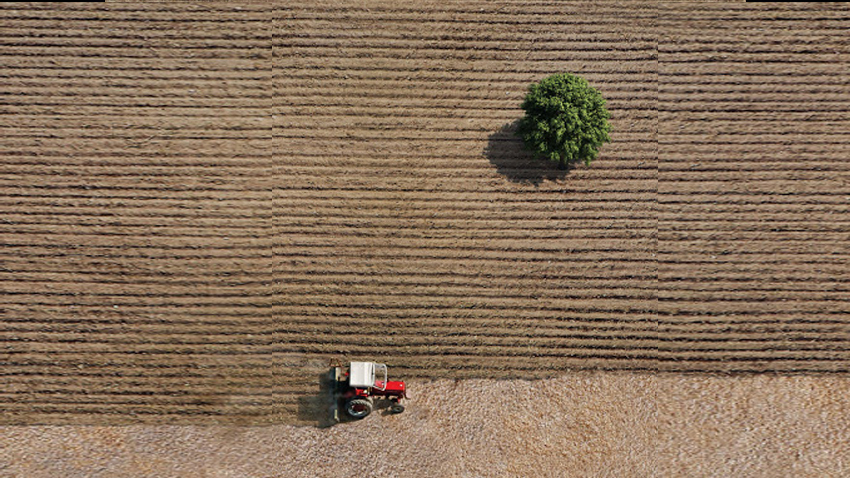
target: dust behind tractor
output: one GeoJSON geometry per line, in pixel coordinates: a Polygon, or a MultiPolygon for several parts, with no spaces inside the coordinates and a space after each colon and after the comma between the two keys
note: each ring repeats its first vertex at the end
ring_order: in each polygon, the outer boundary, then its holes
{"type": "Polygon", "coordinates": [[[348,418],[361,419],[369,415],[376,407],[376,400],[389,401],[389,413],[402,413],[405,408],[401,401],[407,398],[406,393],[405,383],[401,381],[388,381],[387,376],[387,368],[385,364],[369,362],[350,362],[348,369],[338,364],[331,366],[330,375],[332,399],[334,404],[333,411],[333,421],[340,421],[339,411],[340,407],[348,418]]]}

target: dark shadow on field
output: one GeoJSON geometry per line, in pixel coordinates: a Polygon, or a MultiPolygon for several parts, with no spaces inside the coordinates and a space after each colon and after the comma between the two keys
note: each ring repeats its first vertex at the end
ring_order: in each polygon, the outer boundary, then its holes
{"type": "MultiPolygon", "coordinates": [[[[343,401],[338,398],[337,391],[333,386],[329,366],[329,370],[318,375],[317,380],[318,389],[317,393],[304,395],[298,399],[298,422],[305,424],[313,424],[320,428],[327,428],[340,423],[346,423],[360,421],[347,416],[343,409],[344,405],[343,401]],[[338,420],[333,417],[336,408],[338,420]]],[[[391,414],[389,409],[392,404],[391,400],[375,397],[374,402],[374,408],[372,414],[379,413],[385,416],[391,414]]]]}
{"type": "Polygon", "coordinates": [[[317,392],[304,395],[298,399],[298,422],[306,424],[313,424],[318,427],[325,428],[335,425],[337,423],[334,419],[334,410],[337,405],[334,396],[333,384],[328,371],[319,374],[316,378],[317,392]]]}
{"type": "Polygon", "coordinates": [[[569,169],[561,169],[555,162],[533,158],[531,153],[525,149],[521,139],[515,135],[519,121],[519,119],[505,125],[496,132],[489,136],[487,145],[485,149],[485,154],[491,163],[496,167],[498,172],[512,182],[523,184],[532,184],[538,187],[544,180],[557,181],[562,179],[569,173],[569,169]]]}

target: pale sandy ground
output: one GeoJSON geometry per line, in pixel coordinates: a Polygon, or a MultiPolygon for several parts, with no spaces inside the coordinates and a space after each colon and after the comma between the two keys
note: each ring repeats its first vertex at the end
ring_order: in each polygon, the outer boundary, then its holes
{"type": "Polygon", "coordinates": [[[7,427],[0,430],[0,477],[44,478],[105,477],[374,477],[395,476],[444,477],[850,477],[850,377],[824,376],[716,376],[609,373],[581,373],[543,381],[445,381],[409,383],[413,396],[405,413],[394,417],[374,414],[363,421],[328,428],[277,426],[251,428],[229,427],[7,427]]]}

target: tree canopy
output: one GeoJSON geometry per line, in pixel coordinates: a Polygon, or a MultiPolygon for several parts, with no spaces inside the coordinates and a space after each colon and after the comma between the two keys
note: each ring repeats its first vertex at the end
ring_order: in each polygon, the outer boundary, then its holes
{"type": "Polygon", "coordinates": [[[522,106],[526,113],[519,123],[517,133],[535,157],[548,159],[557,162],[561,168],[565,169],[574,163],[581,162],[588,164],[597,157],[599,148],[604,142],[610,142],[610,117],[601,94],[584,79],[578,76],[565,73],[550,76],[530,86],[522,106]]]}

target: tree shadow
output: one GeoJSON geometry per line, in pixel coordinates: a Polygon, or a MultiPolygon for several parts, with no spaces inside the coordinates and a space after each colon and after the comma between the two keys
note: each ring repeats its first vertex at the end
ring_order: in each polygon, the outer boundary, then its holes
{"type": "Polygon", "coordinates": [[[487,145],[484,152],[491,163],[496,167],[498,172],[512,182],[516,183],[533,185],[538,188],[543,181],[557,181],[563,179],[569,172],[572,167],[560,168],[558,164],[552,161],[533,158],[532,154],[524,148],[522,141],[515,133],[518,127],[519,119],[505,125],[496,132],[489,136],[487,145]]]}

